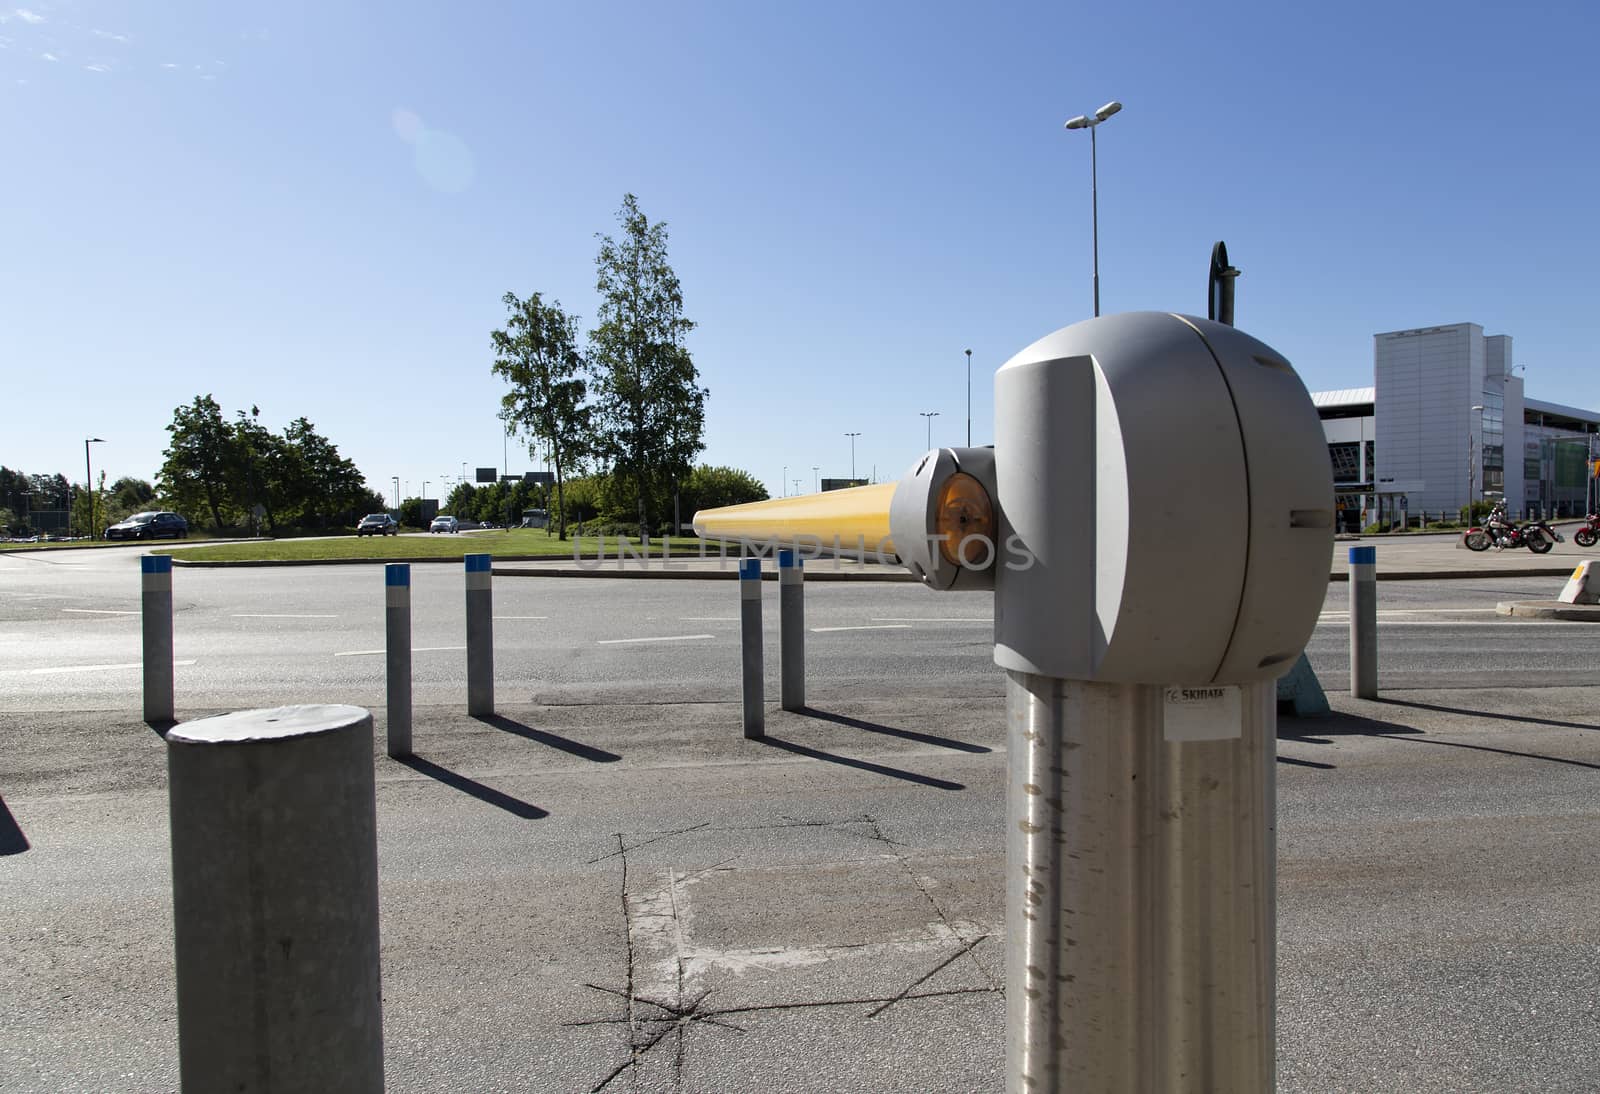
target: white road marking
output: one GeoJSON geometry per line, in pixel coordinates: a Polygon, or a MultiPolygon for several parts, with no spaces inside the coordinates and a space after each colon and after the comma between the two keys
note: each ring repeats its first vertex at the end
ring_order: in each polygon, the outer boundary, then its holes
{"type": "MultiPolygon", "coordinates": [[[[1558,620],[1538,621],[1508,619],[1502,622],[1492,622],[1393,620],[1382,621],[1382,627],[1398,627],[1421,628],[1428,627],[1479,628],[1499,628],[1526,627],[1551,628],[1553,624],[1557,625],[1554,629],[1564,629],[1559,626],[1563,621],[1558,620]]],[[[1328,625],[1347,626],[1347,621],[1341,620],[1334,621],[1320,620],[1318,626],[1328,625]]]]}
{"type": "MultiPolygon", "coordinates": [[[[91,672],[134,669],[143,668],[142,662],[131,663],[48,667],[28,670],[30,675],[50,675],[83,672],[91,672]]],[[[194,659],[173,661],[174,666],[188,666],[196,664],[194,659]]]]}
{"type": "Polygon", "coordinates": [[[871,617],[874,622],[895,623],[919,623],[923,622],[993,624],[993,617],[871,617]]]}
{"type": "MultiPolygon", "coordinates": [[[[334,652],[334,657],[383,655],[387,653],[387,649],[379,649],[375,650],[343,651],[334,652]]],[[[413,647],[412,652],[464,651],[467,646],[451,646],[449,647],[413,647]]]]}
{"type": "Polygon", "coordinates": [[[734,622],[739,621],[738,617],[680,617],[680,621],[699,622],[734,622]]]}
{"type": "MultiPolygon", "coordinates": [[[[1413,615],[1458,614],[1462,615],[1477,614],[1495,614],[1495,608],[1473,608],[1439,609],[1420,608],[1418,609],[1379,609],[1377,615],[1381,617],[1393,615],[1413,615]]],[[[1335,610],[1322,613],[1320,619],[1346,619],[1349,615],[1348,610],[1335,610]]]]}
{"type": "Polygon", "coordinates": [[[912,629],[910,624],[880,624],[851,626],[819,627],[809,628],[813,633],[889,629],[912,629]]]}
{"type": "Polygon", "coordinates": [[[619,644],[715,639],[716,636],[709,634],[695,634],[693,635],[644,637],[606,640],[597,640],[597,644],[619,644]]]}
{"type": "Polygon", "coordinates": [[[509,621],[523,621],[544,620],[548,619],[548,616],[539,615],[531,616],[497,615],[492,618],[498,621],[502,620],[509,621]]]}
{"type": "Polygon", "coordinates": [[[328,614],[286,614],[264,613],[233,613],[232,618],[257,619],[337,619],[338,615],[328,614]]]}
{"type": "Polygon", "coordinates": [[[136,615],[141,614],[137,611],[129,610],[80,609],[68,609],[61,609],[63,613],[86,614],[127,615],[136,615]]]}

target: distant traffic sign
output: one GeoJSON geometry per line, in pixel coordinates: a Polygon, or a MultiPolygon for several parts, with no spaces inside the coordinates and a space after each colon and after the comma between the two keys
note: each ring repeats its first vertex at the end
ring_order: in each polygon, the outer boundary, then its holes
{"type": "Polygon", "coordinates": [[[493,467],[476,467],[475,481],[478,483],[492,483],[497,481],[497,468],[493,467]]]}

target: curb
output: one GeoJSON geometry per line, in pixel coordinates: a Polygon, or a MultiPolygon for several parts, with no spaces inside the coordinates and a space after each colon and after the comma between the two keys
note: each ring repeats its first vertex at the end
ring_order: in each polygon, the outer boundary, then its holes
{"type": "Polygon", "coordinates": [[[1496,609],[1498,615],[1522,618],[1545,619],[1590,622],[1600,622],[1600,605],[1578,605],[1552,600],[1516,601],[1500,602],[1496,609]]]}

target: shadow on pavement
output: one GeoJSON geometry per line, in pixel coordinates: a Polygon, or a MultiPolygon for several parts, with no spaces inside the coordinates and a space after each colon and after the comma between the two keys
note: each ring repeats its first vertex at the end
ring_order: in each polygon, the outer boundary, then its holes
{"type": "Polygon", "coordinates": [[[539,730],[498,714],[473,716],[476,720],[492,727],[559,750],[583,759],[599,763],[617,762],[621,757],[617,754],[591,746],[545,731],[539,730]]]}
{"type": "Polygon", "coordinates": [[[550,815],[547,811],[499,791],[419,757],[414,756],[405,758],[397,758],[395,762],[399,763],[486,803],[505,810],[523,819],[541,819],[550,815]]]}
{"type": "Polygon", "coordinates": [[[20,854],[30,849],[30,844],[4,802],[0,797],[0,856],[20,854]]]}
{"type": "Polygon", "coordinates": [[[821,710],[807,706],[797,712],[808,717],[848,727],[974,754],[991,753],[991,748],[949,738],[902,729],[821,710]]]}
{"type": "MultiPolygon", "coordinates": [[[[1336,713],[1315,721],[1315,731],[1302,734],[1286,732],[1283,722],[1279,726],[1278,739],[1311,744],[1330,744],[1329,738],[1339,736],[1364,736],[1384,738],[1401,742],[1470,750],[1545,761],[1558,764],[1600,770],[1600,764],[1530,752],[1442,739],[1427,735],[1424,731],[1390,722],[1349,714],[1336,713]]],[[[1390,700],[1391,704],[1484,718],[1536,723],[1566,728],[1600,729],[1596,726],[1544,720],[1535,718],[1497,715],[1493,713],[1390,700]]],[[[1310,762],[1280,756],[1279,761],[1304,766],[1315,766],[1310,762]]]]}
{"type": "Polygon", "coordinates": [[[1422,731],[1396,723],[1345,713],[1334,712],[1327,715],[1309,719],[1279,719],[1278,739],[1313,744],[1331,743],[1326,738],[1342,736],[1369,736],[1420,735],[1422,731]]]}
{"type": "Polygon", "coordinates": [[[1324,770],[1337,770],[1337,765],[1306,760],[1279,755],[1275,758],[1278,763],[1324,770]]]}
{"type": "Polygon", "coordinates": [[[1544,754],[1457,742],[1447,741],[1424,737],[1396,737],[1392,739],[1415,743],[1428,744],[1541,760],[1553,763],[1596,770],[1600,770],[1600,764],[1552,756],[1544,754]]]}
{"type": "Polygon", "coordinates": [[[176,720],[170,719],[154,719],[146,721],[146,725],[159,736],[165,739],[168,732],[178,724],[176,720]]]}
{"type": "Polygon", "coordinates": [[[1396,699],[1384,699],[1380,701],[1390,705],[1505,721],[1517,722],[1563,728],[1570,728],[1588,730],[1600,730],[1600,724],[1565,721],[1541,718],[1525,715],[1505,714],[1396,699]]]}
{"type": "Polygon", "coordinates": [[[854,768],[942,790],[964,790],[965,785],[872,762],[839,755],[767,736],[754,739],[758,743],[810,758],[854,768]]]}

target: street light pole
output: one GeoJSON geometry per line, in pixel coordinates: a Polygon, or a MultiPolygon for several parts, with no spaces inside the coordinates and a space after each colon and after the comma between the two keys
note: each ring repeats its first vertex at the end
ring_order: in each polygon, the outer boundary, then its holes
{"type": "Polygon", "coordinates": [[[813,466],[814,478],[814,493],[820,493],[820,489],[819,466],[815,465],[813,466]]]}
{"type": "Polygon", "coordinates": [[[90,444],[95,443],[104,443],[102,438],[95,437],[85,439],[86,479],[86,484],[89,494],[89,524],[88,533],[91,540],[97,539],[96,530],[95,507],[95,493],[93,487],[90,453],[90,444]]]}
{"type": "Polygon", "coordinates": [[[932,417],[939,416],[940,412],[919,412],[919,415],[924,417],[927,421],[927,448],[931,450],[931,421],[932,417]]]}
{"type": "Polygon", "coordinates": [[[855,480],[855,438],[862,434],[859,432],[847,432],[845,435],[850,439],[851,447],[851,470],[850,477],[853,484],[855,480]]]}
{"type": "Polygon", "coordinates": [[[395,502],[395,510],[397,515],[400,507],[400,480],[398,476],[392,476],[393,481],[395,502]]]}
{"type": "Polygon", "coordinates": [[[967,368],[967,446],[971,447],[972,442],[971,433],[971,365],[972,349],[965,349],[967,368]]]}
{"type": "Polygon", "coordinates": [[[788,496],[788,487],[787,466],[783,464],[782,473],[782,477],[780,480],[780,489],[783,496],[788,496]]]}
{"type": "Polygon", "coordinates": [[[1100,124],[1122,110],[1122,103],[1112,100],[1096,110],[1092,116],[1080,115],[1068,120],[1063,127],[1070,130],[1088,128],[1091,136],[1091,171],[1093,262],[1093,315],[1100,316],[1098,264],[1097,193],[1097,154],[1095,130],[1100,124]]]}

